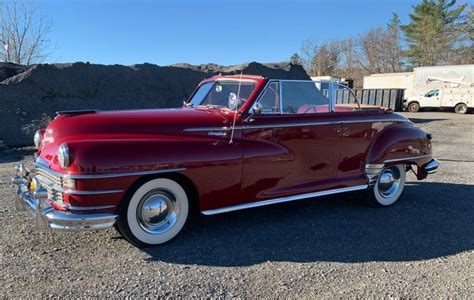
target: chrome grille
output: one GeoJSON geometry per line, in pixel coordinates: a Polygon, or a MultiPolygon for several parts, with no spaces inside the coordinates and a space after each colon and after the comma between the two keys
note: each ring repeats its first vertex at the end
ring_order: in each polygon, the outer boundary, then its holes
{"type": "Polygon", "coordinates": [[[63,196],[62,187],[62,178],[59,176],[42,168],[35,168],[35,175],[38,179],[43,187],[47,189],[48,195],[48,199],[61,205],[64,204],[63,200],[64,200],[63,196]]]}
{"type": "Polygon", "coordinates": [[[43,180],[46,184],[51,185],[51,184],[56,185],[60,188],[61,188],[62,184],[62,180],[60,176],[56,175],[53,173],[48,171],[41,168],[36,168],[35,171],[36,176],[43,182],[43,180]]]}

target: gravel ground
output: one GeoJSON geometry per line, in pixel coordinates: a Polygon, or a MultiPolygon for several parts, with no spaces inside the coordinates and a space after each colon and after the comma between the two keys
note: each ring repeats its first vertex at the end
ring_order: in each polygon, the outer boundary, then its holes
{"type": "Polygon", "coordinates": [[[433,132],[434,154],[442,163],[440,172],[419,183],[410,174],[403,198],[392,207],[382,209],[368,208],[361,203],[359,194],[349,194],[266,207],[210,217],[199,217],[187,226],[177,239],[158,248],[141,250],[129,245],[114,229],[90,233],[35,232],[29,216],[14,212],[13,195],[9,180],[15,162],[32,151],[3,151],[0,155],[0,188],[3,192],[0,197],[0,260],[0,296],[7,297],[151,296],[196,297],[291,297],[366,297],[370,296],[407,297],[457,297],[468,298],[474,296],[474,143],[474,115],[456,115],[452,113],[427,112],[407,115],[421,127],[433,132]]]}

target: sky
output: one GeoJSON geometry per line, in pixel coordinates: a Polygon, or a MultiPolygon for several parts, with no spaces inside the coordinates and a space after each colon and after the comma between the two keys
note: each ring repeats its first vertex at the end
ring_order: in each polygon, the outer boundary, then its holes
{"type": "Polygon", "coordinates": [[[104,64],[122,64],[129,65],[147,62],[162,65],[167,65],[181,62],[196,64],[215,63],[225,65],[237,64],[251,61],[266,62],[276,62],[288,60],[293,53],[299,52],[303,40],[310,39],[321,42],[359,35],[374,27],[386,25],[393,12],[398,12],[403,23],[409,21],[408,15],[414,5],[421,1],[401,0],[338,0],[310,1],[298,0],[294,1],[242,0],[159,1],[143,0],[41,0],[40,9],[51,18],[53,27],[50,37],[51,54],[47,62],[74,62],[79,61],[104,64]]]}

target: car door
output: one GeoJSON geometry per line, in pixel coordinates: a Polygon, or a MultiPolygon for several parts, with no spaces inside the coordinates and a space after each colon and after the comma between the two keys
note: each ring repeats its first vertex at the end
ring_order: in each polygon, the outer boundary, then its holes
{"type": "Polygon", "coordinates": [[[242,128],[243,162],[242,179],[242,194],[246,201],[257,201],[313,192],[335,187],[337,183],[337,164],[339,160],[341,124],[330,110],[331,106],[327,97],[327,90],[310,81],[270,81],[254,106],[259,113],[252,115],[244,121],[242,128]]]}

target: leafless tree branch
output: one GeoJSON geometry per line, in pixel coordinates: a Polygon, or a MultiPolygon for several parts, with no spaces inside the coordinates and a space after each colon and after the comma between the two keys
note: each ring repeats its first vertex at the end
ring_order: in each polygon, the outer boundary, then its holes
{"type": "Polygon", "coordinates": [[[48,37],[51,31],[51,20],[47,17],[41,14],[37,6],[33,2],[19,1],[7,1],[0,4],[2,9],[0,9],[1,19],[1,29],[0,42],[2,45],[2,49],[0,49],[0,54],[5,62],[11,62],[19,64],[24,64],[28,65],[41,62],[48,56],[47,50],[49,43],[48,37]]]}

